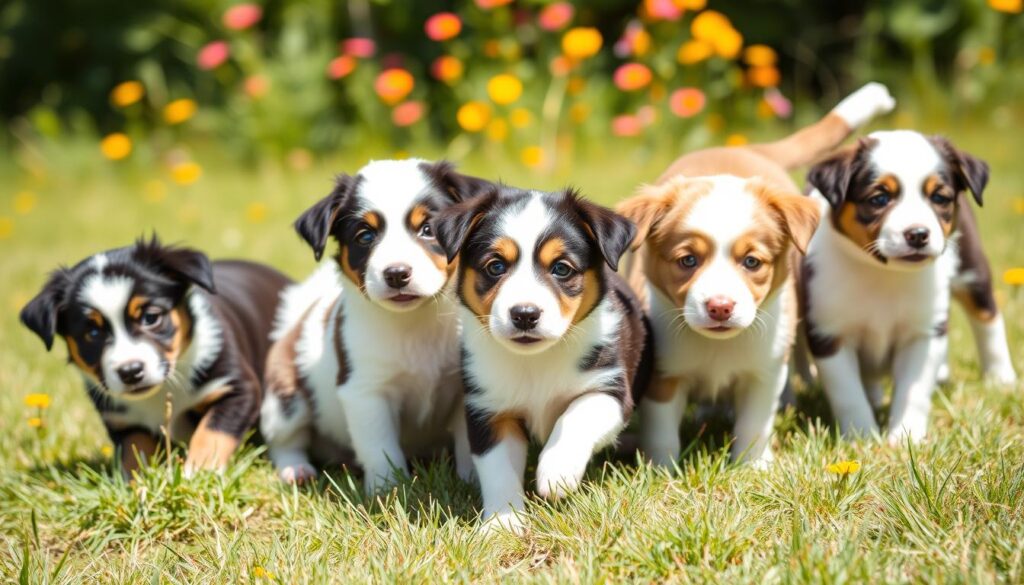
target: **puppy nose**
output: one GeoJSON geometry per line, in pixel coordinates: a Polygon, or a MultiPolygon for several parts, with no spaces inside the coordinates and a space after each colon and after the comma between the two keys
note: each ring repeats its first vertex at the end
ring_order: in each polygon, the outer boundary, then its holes
{"type": "Polygon", "coordinates": [[[927,227],[920,226],[912,226],[904,232],[904,234],[907,244],[913,248],[918,249],[925,247],[928,243],[930,233],[927,227]]]}
{"type": "Polygon", "coordinates": [[[412,268],[408,265],[404,264],[395,264],[384,269],[383,274],[385,282],[391,287],[396,289],[400,289],[408,285],[411,279],[412,268]]]}
{"type": "Polygon", "coordinates": [[[536,327],[542,312],[540,308],[532,304],[520,304],[513,306],[510,310],[510,315],[513,323],[517,329],[524,331],[532,330],[536,327]]]}
{"type": "Polygon", "coordinates": [[[706,300],[706,306],[709,316],[716,321],[726,321],[731,317],[736,302],[724,296],[716,296],[706,300]]]}
{"type": "Polygon", "coordinates": [[[124,384],[135,384],[142,381],[144,374],[144,364],[140,361],[131,361],[118,367],[116,371],[119,377],[124,384]]]}

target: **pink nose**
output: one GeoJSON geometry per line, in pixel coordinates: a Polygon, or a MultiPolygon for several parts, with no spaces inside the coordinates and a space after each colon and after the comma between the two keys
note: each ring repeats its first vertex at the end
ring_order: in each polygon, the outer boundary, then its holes
{"type": "Polygon", "coordinates": [[[724,296],[716,296],[706,300],[706,306],[709,316],[716,321],[727,321],[731,316],[736,302],[724,296]]]}

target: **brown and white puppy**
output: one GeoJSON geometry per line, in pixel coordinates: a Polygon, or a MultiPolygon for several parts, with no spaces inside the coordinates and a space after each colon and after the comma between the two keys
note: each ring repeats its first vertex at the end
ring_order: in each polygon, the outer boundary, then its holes
{"type": "Polygon", "coordinates": [[[948,352],[947,325],[951,292],[967,309],[981,354],[984,373],[1002,382],[1012,383],[1016,378],[1008,350],[1003,322],[993,298],[989,265],[981,249],[976,223],[965,194],[969,191],[980,206],[989,171],[985,163],[957,149],[945,139],[909,131],[874,132],[855,145],[816,165],[807,177],[829,221],[824,221],[809,247],[803,270],[805,326],[810,350],[839,426],[845,435],[873,434],[879,430],[873,407],[881,406],[881,378],[891,373],[894,387],[888,425],[889,442],[920,441],[926,434],[932,393],[948,352]]]}
{"type": "Polygon", "coordinates": [[[544,443],[536,470],[537,491],[544,497],[557,498],[577,488],[593,453],[614,442],[629,420],[635,401],[648,383],[653,363],[650,331],[638,300],[614,271],[635,230],[629,221],[570,192],[539,192],[494,185],[491,192],[443,211],[435,223],[437,235],[451,260],[459,259],[457,290],[463,324],[462,365],[470,445],[483,499],[483,516],[490,526],[521,530],[523,520],[516,514],[524,509],[524,476],[529,436],[544,443]]]}
{"type": "Polygon", "coordinates": [[[736,415],[732,455],[764,467],[772,460],[770,442],[774,419],[788,375],[788,357],[797,329],[797,299],[792,273],[791,251],[804,252],[820,218],[816,203],[801,195],[785,170],[809,162],[833,148],[876,113],[890,110],[893,103],[885,87],[872,83],[847,98],[821,121],[777,143],[699,151],[680,157],[656,183],[620,205],[618,211],[638,224],[638,260],[630,279],[637,291],[648,297],[656,341],[658,378],[639,407],[642,443],[646,454],[655,464],[670,465],[680,454],[679,426],[689,398],[714,399],[723,392],[733,399],[736,415]]]}
{"type": "Polygon", "coordinates": [[[316,474],[309,455],[322,462],[334,462],[352,450],[364,471],[364,485],[367,492],[391,484],[406,467],[407,454],[425,454],[447,445],[454,433],[457,471],[466,479],[471,470],[463,416],[459,362],[459,324],[448,284],[454,269],[435,237],[431,220],[439,211],[474,193],[481,181],[456,173],[450,164],[411,160],[370,162],[353,176],[340,175],[332,192],[305,212],[294,225],[319,260],[331,238],[337,243],[337,254],[307,280],[285,291],[267,367],[267,395],[261,415],[261,430],[281,479],[298,483],[316,474]]]}
{"type": "Polygon", "coordinates": [[[87,390],[121,456],[122,468],[127,478],[159,446],[161,426],[166,425],[166,403],[171,402],[170,439],[188,442],[186,475],[201,469],[223,470],[245,433],[252,429],[258,417],[262,393],[261,378],[279,293],[290,281],[270,267],[243,261],[209,262],[205,255],[192,249],[162,246],[155,236],[149,241],[139,240],[132,246],[111,250],[87,258],[71,268],[55,270],[41,292],[21,312],[21,321],[51,348],[55,334],[65,338],[70,360],[82,373],[87,390]]]}

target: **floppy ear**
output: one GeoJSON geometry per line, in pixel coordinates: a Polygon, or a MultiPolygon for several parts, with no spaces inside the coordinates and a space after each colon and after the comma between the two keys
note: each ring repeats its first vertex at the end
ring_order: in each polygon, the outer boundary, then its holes
{"type": "Polygon", "coordinates": [[[57,327],[58,317],[63,306],[64,298],[64,290],[67,283],[67,270],[60,268],[52,274],[43,288],[20,312],[20,319],[23,324],[41,338],[48,352],[52,347],[57,327]]]}
{"type": "Polygon", "coordinates": [[[796,193],[776,192],[771,192],[769,196],[770,205],[779,215],[786,231],[801,254],[806,254],[807,247],[817,228],[820,220],[820,212],[818,204],[808,197],[796,193]]]}
{"type": "Polygon", "coordinates": [[[422,162],[420,167],[437,189],[445,194],[454,202],[459,202],[494,189],[496,184],[486,180],[456,172],[453,164],[447,161],[440,161],[433,163],[422,162]]]}
{"type": "Polygon", "coordinates": [[[989,178],[989,168],[986,162],[956,148],[946,139],[940,136],[932,136],[932,141],[947,160],[954,172],[959,183],[958,190],[970,189],[974,199],[979,206],[983,205],[982,194],[987,185],[989,178]]]}
{"type": "Polygon", "coordinates": [[[650,232],[674,203],[676,199],[676,186],[674,180],[660,185],[644,185],[640,187],[635,195],[616,206],[616,212],[633,222],[635,229],[635,235],[631,244],[631,249],[638,249],[647,238],[650,232]]]}
{"type": "Polygon", "coordinates": [[[164,270],[169,273],[177,280],[197,285],[210,293],[216,293],[211,263],[205,254],[195,249],[162,245],[155,232],[148,242],[143,238],[136,240],[133,255],[141,260],[155,262],[164,270]]]}
{"type": "Polygon", "coordinates": [[[482,194],[463,201],[445,209],[433,218],[431,222],[437,241],[445,252],[449,264],[458,256],[474,226],[492,206],[498,195],[497,186],[490,183],[490,189],[482,194]]]}
{"type": "Polygon", "coordinates": [[[586,201],[570,191],[572,197],[577,197],[576,201],[582,218],[591,231],[606,263],[614,271],[618,270],[619,261],[624,253],[630,248],[637,234],[637,228],[632,221],[605,207],[586,201]]]}
{"type": "Polygon", "coordinates": [[[845,151],[834,155],[814,165],[810,170],[807,177],[808,183],[818,190],[828,202],[832,208],[838,208],[845,200],[852,178],[853,156],[851,152],[845,151]]]}
{"type": "Polygon", "coordinates": [[[314,257],[318,261],[322,258],[327,242],[328,237],[339,213],[351,199],[353,189],[356,181],[347,174],[341,174],[336,177],[336,184],[331,193],[308,209],[294,222],[294,227],[298,233],[314,251],[314,257]]]}

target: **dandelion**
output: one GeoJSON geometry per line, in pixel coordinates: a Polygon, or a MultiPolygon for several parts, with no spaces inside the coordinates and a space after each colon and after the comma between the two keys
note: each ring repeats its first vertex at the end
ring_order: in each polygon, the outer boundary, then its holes
{"type": "Polygon", "coordinates": [[[101,454],[105,457],[109,458],[113,455],[114,451],[113,447],[109,445],[105,445],[101,447],[101,454]]]}
{"type": "Polygon", "coordinates": [[[15,213],[22,215],[27,215],[35,208],[37,200],[35,193],[24,191],[19,193],[14,197],[13,206],[15,213]]]}
{"type": "Polygon", "coordinates": [[[226,62],[230,54],[230,48],[226,41],[219,40],[208,43],[201,48],[197,56],[197,64],[200,69],[205,70],[211,70],[216,68],[226,62]]]}
{"type": "Polygon", "coordinates": [[[345,54],[332,59],[329,63],[327,69],[327,74],[330,79],[338,80],[344,78],[354,71],[357,65],[357,61],[355,57],[345,54]]]}
{"type": "Polygon", "coordinates": [[[405,127],[413,125],[421,119],[424,111],[424,107],[421,101],[409,101],[397,105],[392,112],[392,120],[395,125],[401,127],[405,127]]]}
{"type": "Polygon", "coordinates": [[[704,109],[706,102],[705,94],[700,89],[693,87],[686,87],[675,90],[670,96],[669,101],[670,109],[674,115],[683,118],[687,118],[692,117],[698,114],[704,109]]]}
{"type": "Polygon", "coordinates": [[[519,107],[512,110],[509,117],[509,120],[512,126],[518,129],[526,128],[531,124],[533,116],[530,111],[525,108],[519,107]]]}
{"type": "Polygon", "coordinates": [[[14,225],[13,220],[9,217],[4,216],[0,216],[0,240],[6,239],[10,238],[13,233],[14,225]]]}
{"type": "Polygon", "coordinates": [[[544,150],[539,146],[534,145],[523,148],[520,153],[520,158],[523,164],[528,167],[533,168],[540,166],[544,160],[544,150]]]}
{"type": "Polygon", "coordinates": [[[166,105],[163,111],[164,120],[169,124],[174,125],[180,124],[192,118],[197,110],[197,103],[193,100],[184,98],[171,101],[166,105]]]}
{"type": "Polygon", "coordinates": [[[145,93],[144,87],[139,81],[125,81],[114,87],[110,94],[110,100],[115,106],[125,108],[141,100],[145,93]]]}
{"type": "Polygon", "coordinates": [[[246,95],[255,100],[260,99],[265,96],[269,89],[269,81],[267,77],[260,74],[256,74],[246,78],[243,83],[243,89],[246,95]]]}
{"type": "Polygon", "coordinates": [[[612,121],[612,131],[614,135],[622,137],[630,137],[639,135],[644,127],[638,116],[626,114],[617,116],[612,121]]]}
{"type": "Polygon", "coordinates": [[[123,133],[113,133],[104,137],[100,143],[100,149],[103,156],[110,160],[121,160],[129,156],[132,151],[132,142],[130,138],[123,133]]]}
{"type": "Polygon", "coordinates": [[[634,91],[642,89],[648,85],[652,79],[652,73],[648,67],[639,63],[628,63],[618,67],[614,73],[613,78],[615,85],[620,89],[624,91],[634,91]]]}
{"type": "Polygon", "coordinates": [[[274,574],[261,566],[255,566],[253,570],[253,576],[256,578],[261,578],[271,580],[275,580],[276,578],[274,574]]]}
{"type": "Polygon", "coordinates": [[[562,39],[562,48],[565,55],[571,59],[578,60],[582,60],[594,56],[601,48],[603,41],[601,34],[596,28],[586,27],[575,27],[566,32],[562,39]]]}
{"type": "Polygon", "coordinates": [[[149,203],[158,203],[162,201],[166,198],[167,190],[166,184],[162,181],[157,179],[150,179],[143,186],[143,199],[149,203]]]}
{"type": "Polygon", "coordinates": [[[253,224],[258,224],[264,222],[267,216],[268,212],[266,204],[262,202],[254,202],[247,205],[245,212],[246,221],[253,224]]]}
{"type": "Polygon", "coordinates": [[[1015,287],[1024,286],[1024,268],[1020,267],[1012,268],[1005,271],[1003,277],[1004,282],[1009,285],[1015,287]]]}
{"type": "Polygon", "coordinates": [[[487,136],[488,140],[498,143],[505,141],[508,135],[509,129],[509,124],[503,119],[499,118],[495,118],[487,125],[487,136]]]}
{"type": "Polygon", "coordinates": [[[375,82],[374,87],[377,94],[384,103],[391,105],[395,104],[401,101],[410,94],[414,87],[415,81],[412,75],[406,70],[399,68],[392,68],[384,71],[379,74],[375,82]]]}
{"type": "Polygon", "coordinates": [[[777,56],[775,51],[771,47],[761,44],[747,46],[743,53],[743,59],[746,64],[753,67],[767,67],[776,65],[777,61],[777,56]]]}
{"type": "Polygon", "coordinates": [[[543,29],[550,32],[556,32],[563,29],[570,24],[574,16],[575,10],[572,4],[568,2],[560,1],[545,6],[540,12],[538,16],[538,25],[543,29]]]}
{"type": "Polygon", "coordinates": [[[727,146],[742,146],[747,144],[749,140],[745,135],[738,133],[733,133],[726,137],[725,142],[727,146]]]}
{"type": "Polygon", "coordinates": [[[473,133],[479,132],[485,128],[491,117],[491,111],[489,106],[485,103],[478,101],[471,101],[462,105],[458,110],[456,116],[458,124],[463,130],[473,133]]]}
{"type": "Polygon", "coordinates": [[[747,72],[747,78],[751,85],[761,88],[777,87],[780,81],[780,74],[777,68],[773,66],[757,66],[750,68],[747,72]]]}
{"type": "Polygon", "coordinates": [[[376,52],[376,44],[372,39],[359,37],[354,37],[341,41],[341,52],[350,56],[363,59],[373,57],[376,52]]]}
{"type": "Polygon", "coordinates": [[[856,460],[845,460],[827,465],[826,468],[828,472],[845,477],[855,473],[860,470],[861,466],[860,462],[856,460]]]}
{"type": "Polygon", "coordinates": [[[462,61],[455,57],[448,55],[444,55],[434,60],[431,65],[431,74],[434,78],[447,84],[452,84],[457,81],[463,76],[464,68],[462,61]]]}
{"type": "Polygon", "coordinates": [[[222,20],[225,27],[232,30],[243,30],[251,27],[258,23],[261,19],[263,14],[262,8],[255,4],[246,3],[233,6],[224,12],[222,20]]]}
{"type": "Polygon", "coordinates": [[[690,40],[682,44],[679,49],[676,56],[679,63],[683,65],[692,65],[703,61],[711,57],[714,52],[713,47],[706,42],[699,40],[690,40]]]}
{"type": "Polygon", "coordinates": [[[200,165],[191,161],[186,161],[175,164],[171,169],[171,177],[173,181],[179,185],[186,186],[194,183],[202,176],[202,169],[200,165]]]}
{"type": "Polygon", "coordinates": [[[1002,12],[1015,14],[1020,13],[1024,10],[1024,1],[1020,0],[988,0],[988,5],[993,9],[1002,12]]]}
{"type": "Polygon", "coordinates": [[[655,20],[676,21],[681,17],[683,12],[680,6],[678,6],[674,0],[644,0],[643,6],[646,14],[651,20],[655,20]]]}
{"type": "Polygon", "coordinates": [[[24,401],[25,405],[30,408],[37,408],[41,410],[48,408],[51,403],[51,399],[49,395],[42,393],[32,393],[25,396],[24,401]]]}
{"type": "Polygon", "coordinates": [[[500,74],[493,77],[488,81],[487,88],[488,94],[493,101],[500,105],[507,105],[513,103],[521,96],[523,88],[521,81],[513,75],[509,74],[500,74]]]}
{"type": "Polygon", "coordinates": [[[462,23],[460,19],[456,14],[449,12],[442,12],[429,17],[424,24],[424,28],[427,36],[432,40],[440,42],[449,40],[458,36],[462,28],[462,23]]]}
{"type": "Polygon", "coordinates": [[[30,417],[27,421],[28,425],[33,428],[41,428],[43,424],[42,418],[38,417],[30,417]]]}

